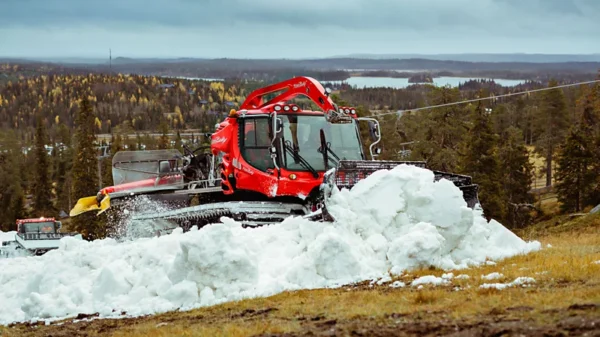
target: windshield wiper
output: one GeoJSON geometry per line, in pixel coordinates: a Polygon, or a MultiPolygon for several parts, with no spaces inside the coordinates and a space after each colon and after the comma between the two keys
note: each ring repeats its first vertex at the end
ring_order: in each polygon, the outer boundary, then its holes
{"type": "Polygon", "coordinates": [[[299,162],[312,173],[315,178],[319,177],[318,173],[302,156],[289,145],[289,143],[284,142],[284,148],[294,157],[295,161],[299,162]]]}
{"type": "Polygon", "coordinates": [[[325,134],[323,129],[320,130],[321,147],[317,151],[323,154],[324,165],[327,170],[328,168],[328,160],[332,160],[336,166],[339,163],[340,159],[331,149],[328,145],[326,139],[325,134]],[[332,158],[328,155],[331,154],[332,158]]]}

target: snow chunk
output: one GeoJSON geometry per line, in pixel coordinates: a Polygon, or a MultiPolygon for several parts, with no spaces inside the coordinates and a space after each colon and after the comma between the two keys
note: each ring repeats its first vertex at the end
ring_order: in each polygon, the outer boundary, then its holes
{"type": "Polygon", "coordinates": [[[415,279],[411,284],[411,286],[423,285],[427,284],[438,285],[444,285],[449,284],[449,280],[439,277],[437,277],[432,275],[428,275],[415,279]]]}
{"type": "Polygon", "coordinates": [[[450,280],[454,277],[454,274],[452,273],[446,273],[441,276],[443,278],[441,279],[450,280]]]}
{"type": "Polygon", "coordinates": [[[492,280],[499,279],[503,277],[504,277],[504,275],[500,273],[496,272],[494,272],[487,275],[482,275],[481,278],[487,280],[492,280]]]}
{"type": "Polygon", "coordinates": [[[455,279],[468,279],[470,278],[469,275],[463,274],[456,276],[455,279]]]}
{"type": "Polygon", "coordinates": [[[401,288],[406,286],[407,285],[403,282],[399,281],[397,281],[393,282],[390,286],[390,287],[395,288],[401,288]]]}
{"type": "Polygon", "coordinates": [[[375,279],[369,284],[373,285],[374,284],[381,285],[385,283],[390,282],[392,279],[390,275],[389,274],[379,279],[375,279]]]}
{"type": "Polygon", "coordinates": [[[518,277],[513,281],[509,283],[495,283],[491,284],[487,283],[480,285],[480,288],[488,289],[490,288],[494,288],[500,290],[510,287],[518,286],[520,285],[524,287],[531,283],[535,283],[536,282],[534,278],[528,277],[518,277]]]}

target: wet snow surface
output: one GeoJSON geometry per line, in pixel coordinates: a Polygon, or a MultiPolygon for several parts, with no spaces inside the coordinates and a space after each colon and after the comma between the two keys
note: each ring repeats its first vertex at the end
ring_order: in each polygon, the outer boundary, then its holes
{"type": "MultiPolygon", "coordinates": [[[[183,234],[177,230],[170,235],[119,242],[109,239],[90,242],[67,238],[62,239],[60,248],[39,257],[24,257],[0,260],[0,324],[21,321],[67,317],[82,313],[100,313],[101,317],[116,316],[124,312],[131,316],[204,306],[251,297],[272,295],[287,290],[329,287],[393,275],[418,267],[433,266],[447,270],[459,269],[540,249],[540,242],[524,242],[496,221],[486,222],[479,211],[467,208],[460,191],[449,181],[434,182],[433,172],[412,166],[403,165],[389,171],[377,171],[350,190],[335,191],[330,203],[330,212],[338,219],[334,224],[318,223],[298,218],[289,218],[281,224],[254,229],[244,229],[232,220],[223,217],[224,223],[212,225],[183,234]]],[[[422,280],[422,283],[446,283],[452,274],[445,278],[422,280]]]]}

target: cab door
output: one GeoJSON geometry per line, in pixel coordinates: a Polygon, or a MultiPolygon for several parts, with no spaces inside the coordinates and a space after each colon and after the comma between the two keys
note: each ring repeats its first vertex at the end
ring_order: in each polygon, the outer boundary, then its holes
{"type": "Polygon", "coordinates": [[[261,115],[257,116],[248,116],[240,119],[239,136],[241,161],[234,158],[233,166],[237,168],[238,174],[236,175],[237,187],[241,189],[253,190],[262,194],[273,197],[277,195],[279,175],[279,167],[277,154],[278,150],[273,150],[273,132],[272,118],[268,115],[261,115]]]}

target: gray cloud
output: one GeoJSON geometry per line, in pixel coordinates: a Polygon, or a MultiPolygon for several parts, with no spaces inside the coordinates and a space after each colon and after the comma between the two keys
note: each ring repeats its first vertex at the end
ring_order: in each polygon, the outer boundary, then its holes
{"type": "MultiPolygon", "coordinates": [[[[85,45],[82,39],[102,44],[122,45],[131,52],[152,50],[152,43],[171,46],[175,41],[185,44],[172,47],[176,50],[200,53],[202,48],[185,45],[224,41],[231,46],[260,47],[286,45],[291,55],[304,48],[304,55],[326,56],[340,52],[362,52],[370,48],[379,48],[369,52],[468,52],[472,51],[497,52],[497,43],[503,43],[505,52],[600,52],[600,39],[596,36],[600,28],[600,0],[423,0],[419,1],[399,0],[244,0],[1,0],[0,5],[0,55],[14,54],[17,49],[24,51],[36,50],[30,43],[38,44],[46,51],[56,49],[74,39],[85,45]]],[[[224,53],[233,53],[230,46],[224,53]]],[[[78,49],[70,45],[66,49],[78,49]]]]}

